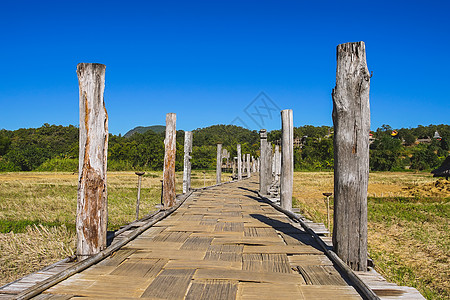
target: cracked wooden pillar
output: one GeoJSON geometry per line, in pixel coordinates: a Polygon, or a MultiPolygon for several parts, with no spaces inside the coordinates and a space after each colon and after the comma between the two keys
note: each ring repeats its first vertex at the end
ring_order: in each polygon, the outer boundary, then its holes
{"type": "Polygon", "coordinates": [[[251,171],[250,158],[250,154],[246,154],[246,158],[247,170],[247,177],[251,177],[251,171]]]}
{"type": "Polygon", "coordinates": [[[221,182],[222,161],[222,145],[223,144],[219,143],[217,145],[217,150],[216,167],[216,184],[220,184],[221,182]]]}
{"type": "Polygon", "coordinates": [[[184,148],[184,159],[183,180],[183,194],[185,194],[191,190],[191,161],[190,163],[192,148],[192,138],[193,136],[191,131],[185,131],[184,148]]]}
{"type": "Polygon", "coordinates": [[[237,144],[237,164],[238,180],[241,180],[242,178],[242,160],[241,149],[241,145],[239,144],[237,144]]]}
{"type": "Polygon", "coordinates": [[[333,240],[334,249],[338,256],[354,270],[361,271],[367,271],[367,196],[369,172],[369,147],[370,113],[369,101],[370,75],[366,61],[365,46],[363,42],[341,44],[337,46],[337,60],[336,85],[332,92],[333,104],[334,142],[334,217],[333,240]]]}
{"type": "Polygon", "coordinates": [[[80,116],[79,139],[79,170],[77,200],[77,216],[76,220],[77,242],[77,255],[79,259],[94,255],[106,248],[107,226],[107,160],[108,138],[108,117],[104,101],[105,75],[105,64],[81,63],[76,66],[79,83],[79,100],[80,116]]]}
{"type": "Polygon", "coordinates": [[[173,206],[174,206],[176,198],[175,181],[175,170],[176,148],[176,113],[168,113],[166,116],[165,142],[165,151],[163,173],[163,203],[165,210],[173,206]]]}
{"type": "Polygon", "coordinates": [[[274,179],[277,183],[279,181],[281,172],[281,156],[279,144],[275,146],[274,161],[274,169],[273,171],[274,175],[274,179]]]}
{"type": "Polygon", "coordinates": [[[287,210],[292,211],[293,178],[294,171],[293,146],[293,113],[292,109],[281,110],[282,128],[282,137],[281,164],[280,187],[280,206],[287,210]]]}
{"type": "Polygon", "coordinates": [[[269,189],[271,182],[271,152],[270,146],[267,140],[267,133],[266,129],[261,129],[260,132],[260,193],[263,195],[269,195],[269,189]]]}

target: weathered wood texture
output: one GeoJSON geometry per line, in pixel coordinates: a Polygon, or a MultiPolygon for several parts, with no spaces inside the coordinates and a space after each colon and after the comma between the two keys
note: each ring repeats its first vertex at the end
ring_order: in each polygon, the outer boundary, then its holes
{"type": "Polygon", "coordinates": [[[251,177],[251,171],[250,158],[250,154],[246,154],[246,159],[247,173],[247,177],[251,177]]]}
{"type": "Polygon", "coordinates": [[[107,223],[107,175],[108,123],[108,117],[104,101],[105,75],[105,65],[100,64],[80,63],[77,67],[79,86],[80,125],[79,130],[79,177],[78,182],[76,227],[77,233],[77,255],[81,257],[94,255],[106,247],[107,223]]]}
{"type": "Polygon", "coordinates": [[[337,255],[354,270],[367,271],[367,194],[369,171],[369,142],[370,120],[369,95],[370,83],[370,74],[367,67],[364,42],[342,44],[337,46],[337,59],[336,86],[332,91],[333,105],[334,139],[334,219],[333,242],[337,255]]]}
{"type": "Polygon", "coordinates": [[[165,147],[164,165],[163,176],[163,200],[164,208],[169,208],[175,205],[175,200],[176,196],[175,183],[175,170],[176,148],[176,113],[168,113],[166,116],[166,124],[165,141],[164,139],[165,147]]]}
{"type": "Polygon", "coordinates": [[[272,173],[273,171],[274,180],[277,181],[280,179],[281,171],[281,158],[280,147],[279,145],[275,145],[275,150],[273,158],[273,168],[272,173]]]}
{"type": "Polygon", "coordinates": [[[241,180],[242,178],[242,160],[241,149],[241,145],[239,144],[237,144],[237,164],[238,180],[241,180]]]}
{"type": "Polygon", "coordinates": [[[261,129],[260,132],[260,192],[264,195],[268,195],[270,186],[272,181],[272,162],[271,164],[272,158],[272,149],[271,145],[267,140],[267,133],[266,129],[261,129]]]}
{"type": "Polygon", "coordinates": [[[191,161],[190,163],[192,148],[192,138],[193,136],[191,131],[185,131],[184,148],[184,159],[183,180],[183,194],[185,194],[190,191],[191,187],[191,161]]]}
{"type": "Polygon", "coordinates": [[[141,175],[138,175],[138,191],[137,195],[136,210],[136,220],[140,219],[139,218],[139,214],[140,200],[141,183],[141,175]]]}
{"type": "Polygon", "coordinates": [[[218,143],[220,144],[217,144],[217,150],[216,167],[216,184],[220,184],[221,182],[222,163],[222,144],[218,143]]]}
{"type": "Polygon", "coordinates": [[[292,212],[293,177],[294,171],[293,146],[293,113],[292,109],[281,110],[282,128],[282,140],[281,163],[280,190],[280,203],[281,207],[292,212]]]}

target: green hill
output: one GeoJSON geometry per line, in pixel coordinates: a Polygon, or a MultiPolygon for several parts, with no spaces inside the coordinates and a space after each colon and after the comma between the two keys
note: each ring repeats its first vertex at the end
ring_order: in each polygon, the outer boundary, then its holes
{"type": "Polygon", "coordinates": [[[150,130],[156,133],[160,133],[165,131],[165,126],[161,125],[155,125],[151,126],[146,126],[148,127],[139,126],[132,129],[125,134],[124,137],[130,137],[135,133],[137,132],[142,134],[149,130],[150,130]]]}

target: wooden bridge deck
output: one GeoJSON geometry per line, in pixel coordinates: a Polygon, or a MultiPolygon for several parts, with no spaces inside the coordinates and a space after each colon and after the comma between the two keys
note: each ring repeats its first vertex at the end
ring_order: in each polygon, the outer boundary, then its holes
{"type": "Polygon", "coordinates": [[[75,299],[80,297],[102,299],[265,299],[362,299],[353,287],[349,286],[337,271],[331,262],[307,234],[288,218],[258,198],[256,192],[258,185],[255,179],[240,181],[193,193],[179,209],[167,218],[159,222],[110,257],[54,286],[35,299],[75,299]]]}

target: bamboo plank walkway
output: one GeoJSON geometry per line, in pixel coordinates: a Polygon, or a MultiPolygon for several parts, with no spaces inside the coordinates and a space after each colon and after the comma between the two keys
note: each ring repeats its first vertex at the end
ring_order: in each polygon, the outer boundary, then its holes
{"type": "Polygon", "coordinates": [[[258,188],[257,180],[251,178],[246,180],[232,183],[197,192],[191,195],[177,211],[148,230],[110,257],[56,285],[34,299],[135,299],[139,298],[152,299],[353,299],[361,299],[355,289],[347,284],[330,261],[308,235],[288,218],[258,198],[255,192],[258,188]]]}

